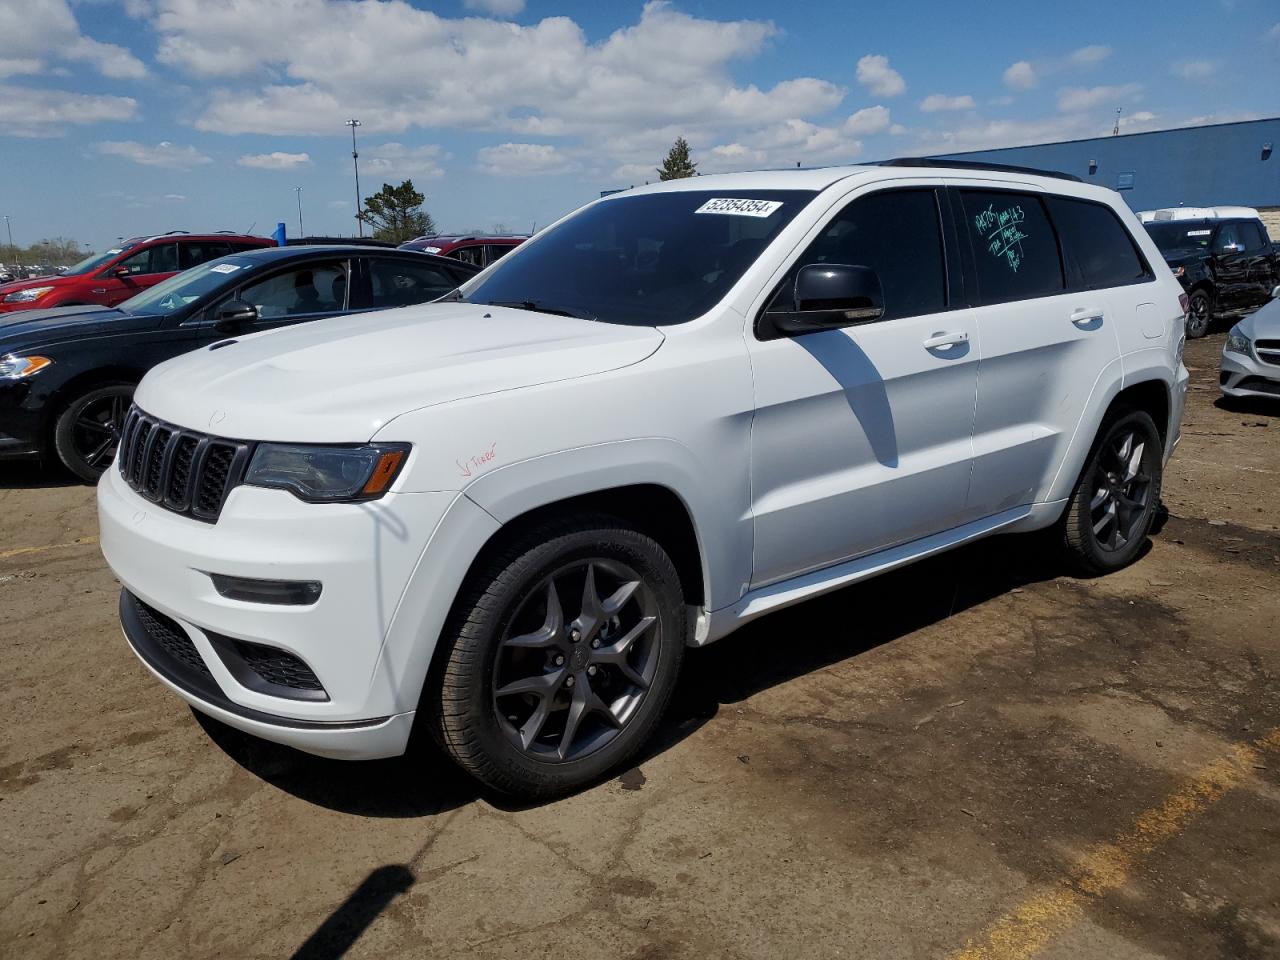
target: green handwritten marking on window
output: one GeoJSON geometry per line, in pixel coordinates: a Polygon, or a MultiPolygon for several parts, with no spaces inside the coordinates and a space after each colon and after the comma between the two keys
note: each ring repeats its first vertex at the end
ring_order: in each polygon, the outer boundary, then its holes
{"type": "Polygon", "coordinates": [[[987,243],[989,252],[995,257],[1003,259],[1015,273],[1024,259],[1022,243],[1027,237],[1020,227],[1026,217],[1020,205],[1016,205],[997,211],[992,204],[974,218],[975,227],[987,243]]]}

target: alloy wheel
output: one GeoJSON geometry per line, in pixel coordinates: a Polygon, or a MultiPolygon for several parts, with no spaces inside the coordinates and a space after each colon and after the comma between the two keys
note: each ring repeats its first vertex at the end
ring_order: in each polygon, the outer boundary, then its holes
{"type": "Polygon", "coordinates": [[[1201,337],[1207,333],[1211,320],[1210,301],[1207,295],[1202,292],[1198,292],[1191,297],[1188,316],[1186,322],[1186,335],[1193,339],[1201,337]]]}
{"type": "Polygon", "coordinates": [[[110,463],[116,452],[125,418],[131,403],[131,392],[104,396],[90,402],[80,409],[72,425],[72,441],[74,449],[87,466],[95,470],[100,470],[110,463]]]}
{"type": "Polygon", "coordinates": [[[1144,468],[1145,440],[1136,430],[1125,430],[1108,439],[1099,452],[1094,473],[1093,493],[1089,509],[1094,535],[1100,548],[1109,551],[1120,551],[1135,535],[1142,533],[1144,520],[1151,506],[1151,478],[1144,468]]]}
{"type": "Polygon", "coordinates": [[[653,683],[661,648],[657,599],[632,567],[613,559],[591,558],[563,566],[535,586],[517,610],[498,648],[493,677],[493,705],[499,725],[511,744],[531,759],[553,763],[577,760],[607,745],[626,727],[653,683]]]}

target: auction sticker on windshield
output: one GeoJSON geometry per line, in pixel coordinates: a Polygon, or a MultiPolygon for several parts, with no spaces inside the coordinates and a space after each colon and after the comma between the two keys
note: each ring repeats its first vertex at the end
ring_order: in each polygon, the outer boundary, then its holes
{"type": "Polygon", "coordinates": [[[241,268],[237,265],[233,264],[220,264],[211,268],[211,272],[215,272],[223,274],[229,274],[241,268]]]}
{"type": "Polygon", "coordinates": [[[722,214],[766,218],[782,206],[782,202],[752,199],[728,198],[714,198],[707,201],[694,212],[698,214],[722,214]]]}

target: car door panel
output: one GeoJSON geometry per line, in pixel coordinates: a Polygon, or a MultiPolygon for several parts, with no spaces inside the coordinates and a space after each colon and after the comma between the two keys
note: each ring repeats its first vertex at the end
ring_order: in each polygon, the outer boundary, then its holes
{"type": "Polygon", "coordinates": [[[756,544],[752,585],[760,586],[963,524],[972,456],[971,436],[977,374],[976,323],[963,311],[946,309],[952,296],[943,253],[936,193],[929,187],[923,191],[879,191],[856,199],[818,229],[781,284],[784,293],[799,264],[856,258],[877,269],[884,283],[888,320],[791,337],[749,340],[757,405],[752,426],[752,502],[756,544]],[[885,257],[918,257],[931,244],[936,245],[938,262],[927,274],[942,286],[934,296],[929,279],[912,277],[912,264],[885,257]],[[892,317],[898,309],[913,315],[892,317]]]}

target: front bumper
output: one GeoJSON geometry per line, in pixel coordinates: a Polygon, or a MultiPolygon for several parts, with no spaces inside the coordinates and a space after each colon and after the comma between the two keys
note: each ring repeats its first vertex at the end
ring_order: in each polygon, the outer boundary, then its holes
{"type": "Polygon", "coordinates": [[[33,386],[32,379],[17,381],[0,381],[0,459],[33,457],[41,454],[39,436],[41,428],[40,408],[43,398],[32,396],[33,386]]]}
{"type": "Polygon", "coordinates": [[[1280,400],[1280,366],[1260,362],[1252,357],[1224,351],[1222,356],[1220,376],[1220,388],[1223,394],[1234,397],[1262,397],[1280,400]]]}
{"type": "MultiPolygon", "coordinates": [[[[98,485],[100,535],[103,554],[128,593],[122,598],[122,626],[136,654],[161,681],[194,707],[248,733],[314,753],[353,759],[397,755],[405,749],[420,686],[406,683],[403,674],[384,666],[394,614],[429,539],[457,493],[393,494],[366,504],[306,504],[283,491],[240,486],[231,491],[216,524],[203,523],[168,511],[131,490],[113,465],[98,485]],[[257,681],[226,649],[236,643],[281,651],[305,666],[323,687],[323,698],[299,698],[257,681]],[[318,601],[305,606],[235,600],[218,594],[208,573],[256,579],[320,581],[323,587],[318,601]],[[201,682],[172,653],[150,641],[131,598],[184,633],[201,682]]],[[[399,632],[399,644],[417,642],[417,631],[409,628],[399,632]]]]}

